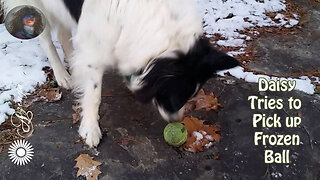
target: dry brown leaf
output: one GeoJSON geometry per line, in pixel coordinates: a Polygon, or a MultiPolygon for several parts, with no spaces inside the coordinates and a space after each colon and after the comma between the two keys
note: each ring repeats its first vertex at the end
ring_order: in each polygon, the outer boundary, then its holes
{"type": "Polygon", "coordinates": [[[298,115],[301,119],[302,115],[301,110],[300,112],[299,110],[298,115]]]}
{"type": "Polygon", "coordinates": [[[220,138],[219,131],[220,133],[220,128],[217,127],[213,125],[206,125],[202,123],[205,121],[192,117],[185,117],[181,123],[183,123],[188,132],[187,142],[184,145],[184,149],[188,151],[195,152],[204,150],[204,148],[208,148],[214,144],[212,143],[219,142],[220,138]]]}
{"type": "Polygon", "coordinates": [[[80,119],[80,115],[81,109],[79,105],[78,104],[76,105],[72,105],[72,108],[74,112],[72,115],[73,120],[73,124],[76,124],[80,119]]]}
{"type": "Polygon", "coordinates": [[[81,139],[77,139],[79,140],[75,140],[74,143],[75,144],[82,142],[81,141],[81,139]]]}
{"type": "Polygon", "coordinates": [[[98,175],[102,173],[101,172],[97,167],[103,163],[96,161],[93,160],[93,157],[91,157],[87,154],[81,154],[74,160],[77,161],[75,168],[79,168],[78,172],[77,173],[77,177],[81,176],[79,175],[85,176],[87,180],[96,180],[98,179],[98,175]]]}
{"type": "Polygon", "coordinates": [[[195,110],[206,109],[206,111],[214,110],[218,110],[219,107],[223,107],[224,106],[218,103],[218,98],[214,96],[214,93],[212,92],[208,95],[207,96],[202,88],[197,95],[198,96],[196,96],[188,101],[187,106],[187,108],[189,108],[193,106],[195,106],[195,110]]]}
{"type": "Polygon", "coordinates": [[[39,93],[37,94],[40,96],[38,100],[44,100],[42,101],[52,102],[59,101],[61,99],[62,95],[62,91],[58,88],[51,88],[47,89],[41,89],[39,93]]]}

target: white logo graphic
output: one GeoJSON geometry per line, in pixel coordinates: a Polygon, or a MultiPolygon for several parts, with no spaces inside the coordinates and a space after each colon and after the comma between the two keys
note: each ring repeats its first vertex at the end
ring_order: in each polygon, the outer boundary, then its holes
{"type": "MultiPolygon", "coordinates": [[[[17,102],[18,106],[15,110],[15,112],[12,116],[11,114],[11,124],[16,127],[17,134],[21,137],[24,138],[30,137],[33,132],[33,123],[32,125],[33,114],[31,111],[27,111],[27,112],[23,109],[21,104],[17,102]],[[15,123],[13,120],[14,115],[20,122],[15,123]]],[[[26,96],[23,92],[22,89],[21,85],[18,85],[18,94],[17,101],[22,101],[23,97],[26,96]]]]}
{"type": "Polygon", "coordinates": [[[31,144],[27,141],[23,140],[16,140],[10,145],[8,153],[10,158],[13,163],[20,166],[28,164],[32,158],[34,151],[33,153],[33,148],[31,144]]]}

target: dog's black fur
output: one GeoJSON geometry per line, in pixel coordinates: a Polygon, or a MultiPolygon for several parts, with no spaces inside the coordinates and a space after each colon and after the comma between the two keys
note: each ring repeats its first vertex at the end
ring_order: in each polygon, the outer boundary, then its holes
{"type": "Polygon", "coordinates": [[[170,113],[174,113],[181,109],[188,100],[190,98],[197,93],[206,81],[214,75],[217,71],[232,68],[238,66],[239,64],[238,60],[219,51],[211,47],[209,41],[205,38],[200,38],[195,44],[193,48],[186,54],[177,51],[177,57],[171,58],[161,58],[155,59],[149,67],[151,68],[149,73],[142,80],[143,83],[142,88],[135,92],[137,99],[143,102],[147,102],[155,99],[157,105],[161,107],[170,113]]]}
{"type": "Polygon", "coordinates": [[[67,8],[72,16],[76,21],[77,22],[78,22],[81,15],[82,6],[84,1],[85,0],[63,0],[64,3],[67,8]]]}

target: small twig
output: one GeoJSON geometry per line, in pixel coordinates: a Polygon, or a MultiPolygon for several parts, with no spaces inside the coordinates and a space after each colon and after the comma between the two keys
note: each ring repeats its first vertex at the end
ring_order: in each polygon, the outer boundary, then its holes
{"type": "Polygon", "coordinates": [[[115,95],[109,94],[103,94],[100,96],[105,97],[113,97],[115,95]]]}
{"type": "Polygon", "coordinates": [[[269,175],[270,177],[269,167],[270,165],[268,163],[266,171],[264,175],[264,179],[265,178],[269,175]]]}

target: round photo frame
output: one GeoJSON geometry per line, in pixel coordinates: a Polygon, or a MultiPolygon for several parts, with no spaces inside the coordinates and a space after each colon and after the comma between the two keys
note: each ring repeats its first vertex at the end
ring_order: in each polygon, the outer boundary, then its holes
{"type": "Polygon", "coordinates": [[[44,15],[38,8],[31,6],[24,5],[22,6],[18,6],[14,8],[6,15],[5,20],[5,26],[8,32],[13,36],[19,39],[24,40],[32,39],[37,37],[44,31],[46,24],[46,19],[44,15]]]}

